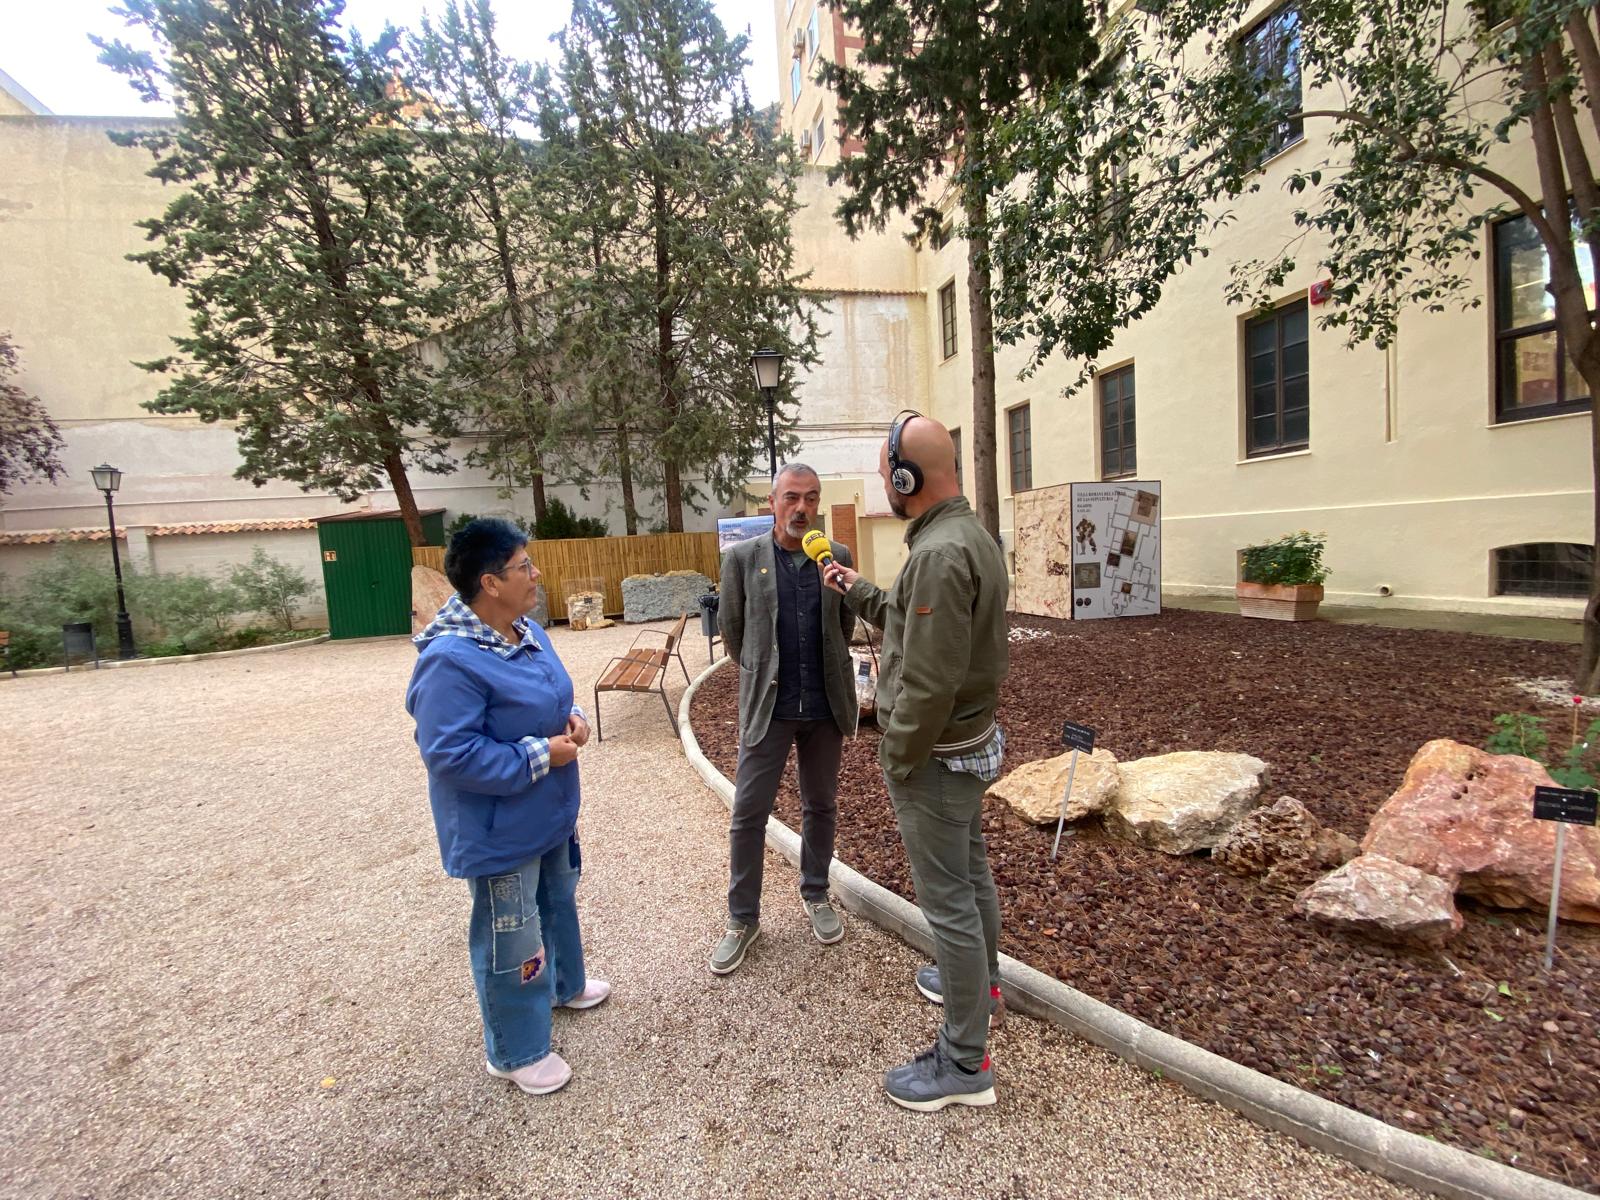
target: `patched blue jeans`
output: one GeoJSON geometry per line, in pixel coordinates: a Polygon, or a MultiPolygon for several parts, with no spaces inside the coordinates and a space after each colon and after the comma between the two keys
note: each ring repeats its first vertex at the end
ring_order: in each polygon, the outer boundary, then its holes
{"type": "Polygon", "coordinates": [[[473,899],[469,930],[469,948],[488,1061],[499,1070],[512,1070],[539,1061],[550,1053],[552,1007],[580,995],[587,983],[574,893],[581,873],[581,855],[576,834],[569,841],[507,873],[468,879],[473,899]]]}

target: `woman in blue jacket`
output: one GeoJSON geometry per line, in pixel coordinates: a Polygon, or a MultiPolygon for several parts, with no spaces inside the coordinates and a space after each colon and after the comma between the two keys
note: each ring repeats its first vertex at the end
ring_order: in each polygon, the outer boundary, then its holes
{"type": "Polygon", "coordinates": [[[415,641],[420,651],[405,700],[428,773],[430,800],[444,867],[449,875],[466,879],[473,894],[468,943],[490,1075],[511,1080],[529,1095],[553,1092],[568,1083],[572,1070],[551,1048],[552,1007],[591,1008],[609,997],[610,984],[587,978],[574,895],[582,864],[576,827],[580,798],[577,752],[590,736],[586,717],[574,703],[572,682],[543,629],[525,615],[534,607],[539,574],[528,555],[526,534],[509,521],[479,518],[453,536],[445,556],[445,573],[457,591],[415,641]]]}

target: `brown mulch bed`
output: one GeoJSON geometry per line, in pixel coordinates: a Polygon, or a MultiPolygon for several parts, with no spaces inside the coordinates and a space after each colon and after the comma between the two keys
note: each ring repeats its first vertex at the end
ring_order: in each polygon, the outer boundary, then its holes
{"type": "MultiPolygon", "coordinates": [[[[1003,910],[1002,950],[1141,1020],[1234,1060],[1398,1126],[1581,1188],[1600,1190],[1600,1051],[1594,1018],[1600,998],[1600,929],[1562,923],[1554,972],[1542,973],[1543,916],[1463,905],[1467,927],[1440,953],[1405,952],[1322,930],[1292,913],[1292,897],[1222,871],[1203,857],[1175,858],[1108,839],[1089,826],[1064,841],[1059,862],[1048,859],[1054,829],[1030,826],[991,798],[983,822],[1003,910]]],[[[1564,746],[1571,711],[1540,705],[1510,680],[1571,676],[1576,647],[1462,634],[1317,623],[1291,624],[1180,610],[1140,620],[1069,622],[1019,617],[1013,623],[1052,635],[1015,644],[999,713],[1008,736],[1007,767],[1059,753],[1062,719],[1088,724],[1121,760],[1180,750],[1243,750],[1270,763],[1270,799],[1292,794],[1323,821],[1359,839],[1371,815],[1398,785],[1415,749],[1437,736],[1481,745],[1501,711],[1543,712],[1556,745],[1564,746]]],[[[877,732],[869,728],[845,747],[837,851],[842,860],[907,899],[915,893],[876,760],[877,732]]],[[[698,692],[693,715],[695,731],[711,761],[732,778],[736,755],[736,673],[724,668],[698,692]]],[[[780,817],[797,826],[799,809],[792,760],[777,804],[780,817]]]]}

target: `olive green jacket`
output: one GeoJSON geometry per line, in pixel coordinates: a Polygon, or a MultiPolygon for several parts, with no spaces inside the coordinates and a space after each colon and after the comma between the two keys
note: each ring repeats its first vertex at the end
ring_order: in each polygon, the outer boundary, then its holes
{"type": "Polygon", "coordinates": [[[998,544],[979,523],[964,497],[953,497],[934,506],[909,524],[906,534],[910,555],[888,592],[861,577],[850,589],[845,600],[859,616],[883,630],[883,653],[876,696],[878,724],[883,731],[879,759],[889,777],[902,781],[931,756],[950,757],[978,751],[994,736],[999,685],[1008,671],[1007,572],[998,544]]]}

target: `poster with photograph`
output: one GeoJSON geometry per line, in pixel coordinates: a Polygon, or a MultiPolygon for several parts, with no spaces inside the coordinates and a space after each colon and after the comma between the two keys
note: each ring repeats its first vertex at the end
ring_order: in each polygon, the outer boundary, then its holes
{"type": "Polygon", "coordinates": [[[756,516],[719,518],[717,524],[719,553],[726,552],[733,544],[769,533],[774,528],[774,517],[770,514],[756,516]]]}
{"type": "Polygon", "coordinates": [[[1070,524],[1073,600],[1072,617],[1084,619],[1160,614],[1161,606],[1160,482],[1118,481],[1071,485],[1070,524]]]}

